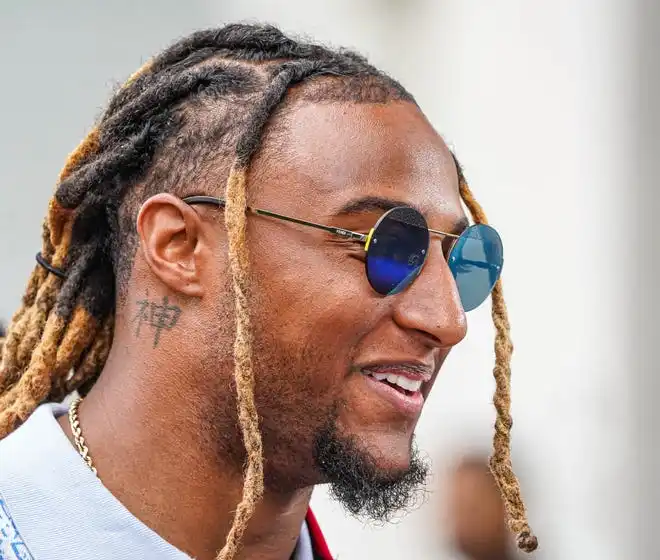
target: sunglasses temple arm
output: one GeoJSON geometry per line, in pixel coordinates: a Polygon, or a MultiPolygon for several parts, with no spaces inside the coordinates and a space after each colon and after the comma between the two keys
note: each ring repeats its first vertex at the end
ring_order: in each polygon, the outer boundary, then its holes
{"type": "Polygon", "coordinates": [[[345,238],[354,239],[363,242],[367,240],[367,235],[340,228],[329,226],[276,213],[265,210],[249,208],[249,210],[256,214],[270,217],[322,230],[345,238]]]}
{"type": "MultiPolygon", "coordinates": [[[[345,238],[354,239],[364,243],[367,239],[367,235],[340,228],[324,225],[309,221],[291,217],[273,212],[265,210],[248,207],[248,211],[256,214],[274,218],[322,230],[345,238]]],[[[182,200],[189,204],[211,204],[221,207],[225,207],[225,201],[221,198],[202,195],[184,197],[182,200]]]]}

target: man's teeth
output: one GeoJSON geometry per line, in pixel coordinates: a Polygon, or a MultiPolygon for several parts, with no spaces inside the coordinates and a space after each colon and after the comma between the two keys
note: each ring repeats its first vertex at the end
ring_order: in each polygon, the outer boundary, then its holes
{"type": "Polygon", "coordinates": [[[368,375],[373,377],[379,381],[386,381],[407,391],[416,392],[420,390],[422,384],[422,380],[412,380],[402,375],[390,374],[381,374],[364,372],[368,375]]]}

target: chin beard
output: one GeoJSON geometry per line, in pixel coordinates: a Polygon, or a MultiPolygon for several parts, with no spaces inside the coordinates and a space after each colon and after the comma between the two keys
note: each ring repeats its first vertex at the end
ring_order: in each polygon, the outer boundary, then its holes
{"type": "Polygon", "coordinates": [[[353,516],[378,522],[388,522],[398,513],[406,513],[422,503],[425,492],[425,484],[429,471],[428,462],[421,458],[413,440],[411,447],[411,457],[409,467],[405,470],[392,473],[378,467],[375,458],[360,446],[356,438],[339,435],[334,421],[317,432],[314,447],[314,457],[317,466],[330,485],[330,495],[336,500],[353,516]]]}

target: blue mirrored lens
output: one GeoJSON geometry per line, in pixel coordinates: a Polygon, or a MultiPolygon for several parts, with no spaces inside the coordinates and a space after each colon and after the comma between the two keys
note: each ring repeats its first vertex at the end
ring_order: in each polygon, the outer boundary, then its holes
{"type": "Polygon", "coordinates": [[[429,242],[429,231],[424,217],[414,209],[405,207],[399,207],[391,210],[382,216],[374,228],[366,257],[366,271],[368,280],[375,291],[382,295],[392,295],[400,292],[410,285],[419,274],[427,257],[429,242]]]}
{"type": "Polygon", "coordinates": [[[449,254],[448,263],[457,285],[463,307],[465,312],[471,311],[480,305],[489,295],[500,276],[503,264],[503,248],[501,238],[495,229],[487,225],[477,224],[466,229],[456,241],[449,254]]]}

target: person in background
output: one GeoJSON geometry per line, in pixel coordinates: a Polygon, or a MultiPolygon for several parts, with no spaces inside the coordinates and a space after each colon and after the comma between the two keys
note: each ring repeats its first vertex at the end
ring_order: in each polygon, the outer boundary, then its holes
{"type": "Polygon", "coordinates": [[[513,560],[515,556],[510,546],[509,534],[507,529],[504,504],[486,459],[480,456],[470,456],[460,460],[450,476],[446,498],[448,523],[451,542],[456,550],[460,551],[468,560],[513,560]]]}

